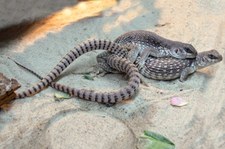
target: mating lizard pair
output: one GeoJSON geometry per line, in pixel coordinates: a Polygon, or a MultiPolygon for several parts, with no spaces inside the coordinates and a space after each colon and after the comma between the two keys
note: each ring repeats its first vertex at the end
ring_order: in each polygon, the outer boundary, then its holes
{"type": "Polygon", "coordinates": [[[174,79],[180,76],[181,81],[184,81],[190,73],[192,73],[198,69],[214,64],[222,60],[222,56],[217,51],[213,50],[199,53],[189,44],[169,40],[147,31],[133,31],[124,34],[117,38],[115,42],[96,40],[86,42],[76,47],[64,56],[60,62],[55,66],[53,70],[36,85],[26,91],[17,94],[17,98],[21,98],[33,95],[49,85],[59,90],[84,99],[104,103],[115,103],[131,97],[139,87],[140,79],[138,71],[143,75],[150,78],[161,80],[169,80],[174,79]],[[51,82],[56,78],[57,78],[66,67],[82,54],[97,49],[107,50],[109,52],[104,52],[96,57],[101,68],[107,71],[113,72],[117,70],[127,73],[130,78],[127,86],[115,92],[101,93],[91,90],[81,90],[68,87],[57,83],[51,82]],[[136,66],[132,64],[133,62],[136,66]]]}

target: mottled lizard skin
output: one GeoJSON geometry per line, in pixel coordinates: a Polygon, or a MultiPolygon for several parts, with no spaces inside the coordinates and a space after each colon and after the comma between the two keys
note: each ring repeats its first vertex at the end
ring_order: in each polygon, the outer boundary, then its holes
{"type": "MultiPolygon", "coordinates": [[[[192,58],[196,58],[197,53],[196,49],[190,44],[184,43],[177,41],[170,40],[162,37],[154,33],[149,31],[139,30],[134,30],[136,31],[131,31],[123,34],[117,38],[116,38],[114,42],[120,45],[129,50],[129,52],[126,56],[127,59],[134,63],[135,62],[140,69],[144,66],[145,62],[149,56],[160,57],[172,57],[180,59],[192,58]],[[136,58],[140,57],[140,59],[136,58]]],[[[98,63],[101,63],[98,61],[100,57],[101,58],[102,54],[109,53],[111,53],[107,51],[105,51],[97,56],[97,59],[98,63]]],[[[103,65],[103,69],[107,71],[110,71],[109,67],[104,64],[103,65]]]]}
{"type": "Polygon", "coordinates": [[[133,31],[127,32],[118,37],[114,40],[114,42],[119,44],[120,45],[133,45],[133,47],[136,47],[135,51],[139,51],[140,49],[140,56],[141,56],[143,52],[150,51],[149,55],[156,57],[162,57],[169,56],[174,57],[180,59],[192,58],[196,57],[197,53],[196,49],[190,44],[185,43],[177,41],[170,40],[160,36],[154,33],[149,31],[140,30],[137,30],[133,31]]]}
{"type": "MultiPolygon", "coordinates": [[[[158,58],[151,56],[150,56],[146,59],[145,64],[142,68],[139,69],[139,72],[144,76],[150,79],[161,80],[172,80],[180,77],[180,81],[184,81],[187,79],[188,75],[193,73],[197,70],[212,65],[221,61],[222,61],[222,55],[221,55],[215,50],[210,50],[208,51],[200,52],[195,58],[179,59],[171,57],[158,58]]],[[[107,59],[114,55],[109,53],[103,53],[101,57],[101,64],[107,64],[107,59]]],[[[137,58],[140,59],[140,57],[137,58]]]]}

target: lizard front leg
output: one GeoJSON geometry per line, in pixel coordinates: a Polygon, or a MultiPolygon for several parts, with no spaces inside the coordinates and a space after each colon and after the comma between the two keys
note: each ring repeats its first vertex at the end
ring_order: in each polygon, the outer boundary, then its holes
{"type": "MultiPolygon", "coordinates": [[[[151,56],[159,58],[168,56],[169,54],[167,50],[161,48],[157,48],[152,46],[139,45],[137,46],[133,46],[133,48],[131,48],[128,54],[128,57],[127,57],[130,61],[134,63],[135,61],[135,63],[139,69],[143,68],[145,64],[147,59],[148,59],[150,55],[151,56]]],[[[131,45],[130,47],[132,47],[131,45]]]]}
{"type": "Polygon", "coordinates": [[[188,75],[193,73],[197,70],[193,67],[189,67],[185,68],[181,73],[180,78],[179,80],[182,82],[183,82],[187,79],[188,75]]]}

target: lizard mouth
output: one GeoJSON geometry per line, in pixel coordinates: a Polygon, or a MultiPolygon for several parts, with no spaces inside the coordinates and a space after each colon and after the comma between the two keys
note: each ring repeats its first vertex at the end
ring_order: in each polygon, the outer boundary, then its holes
{"type": "Polygon", "coordinates": [[[186,57],[189,58],[195,58],[196,57],[198,53],[193,51],[190,52],[190,51],[186,53],[186,57]]]}

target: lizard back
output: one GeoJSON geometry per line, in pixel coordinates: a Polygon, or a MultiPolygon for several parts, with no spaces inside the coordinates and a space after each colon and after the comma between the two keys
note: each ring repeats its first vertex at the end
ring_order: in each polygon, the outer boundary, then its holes
{"type": "Polygon", "coordinates": [[[146,61],[144,68],[142,68],[139,70],[141,74],[148,78],[159,80],[170,80],[178,78],[183,70],[187,67],[191,66],[193,59],[188,59],[182,60],[174,58],[169,57],[163,58],[161,58],[149,57],[146,61]]]}
{"type": "Polygon", "coordinates": [[[143,46],[155,47],[159,48],[160,47],[170,48],[168,46],[168,40],[152,32],[141,30],[137,30],[135,31],[131,31],[124,34],[123,34],[114,40],[115,43],[122,44],[132,43],[135,44],[139,44],[143,46]]]}

